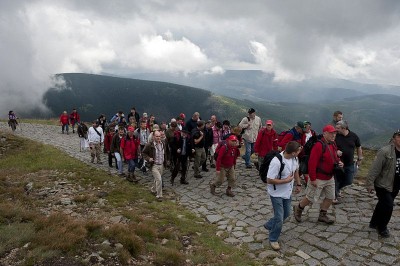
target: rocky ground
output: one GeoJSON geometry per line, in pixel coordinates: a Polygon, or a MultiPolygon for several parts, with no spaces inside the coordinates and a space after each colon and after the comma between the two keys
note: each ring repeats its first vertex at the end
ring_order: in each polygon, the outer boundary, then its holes
{"type": "MultiPolygon", "coordinates": [[[[299,224],[291,217],[285,222],[280,242],[282,248],[280,252],[275,252],[270,248],[268,240],[268,232],[264,229],[263,225],[268,218],[272,216],[272,207],[264,185],[259,179],[255,169],[245,169],[243,162],[239,159],[237,169],[237,183],[238,187],[234,190],[237,195],[233,198],[228,197],[224,194],[226,183],[221,186],[218,197],[211,195],[209,189],[209,183],[215,172],[212,168],[210,172],[202,172],[203,179],[194,179],[191,165],[188,176],[189,185],[176,184],[172,187],[169,182],[170,174],[167,170],[164,178],[165,182],[164,195],[167,200],[173,200],[202,217],[210,223],[215,223],[218,227],[216,234],[232,245],[247,245],[250,256],[257,258],[270,257],[276,265],[395,265],[400,263],[399,248],[400,211],[397,204],[389,226],[391,237],[387,239],[380,238],[375,230],[369,229],[368,223],[377,199],[366,192],[365,188],[359,184],[355,184],[344,190],[341,204],[333,206],[328,213],[336,219],[335,224],[329,226],[317,222],[318,212],[318,204],[306,209],[303,222],[299,224]]],[[[34,173],[50,180],[52,185],[37,191],[32,191],[35,196],[49,201],[49,205],[41,210],[45,214],[56,208],[62,208],[63,212],[73,217],[99,216],[97,204],[102,204],[108,192],[94,187],[88,196],[97,200],[89,210],[79,210],[78,205],[80,188],[66,181],[51,179],[52,175],[60,176],[60,172],[44,172],[34,173]]],[[[109,167],[104,156],[102,165],[91,164],[89,152],[79,152],[79,137],[75,134],[63,135],[59,127],[44,125],[22,123],[14,134],[55,146],[75,158],[87,163],[89,167],[96,167],[108,172],[112,175],[116,174],[116,170],[109,167]]],[[[152,181],[151,176],[136,172],[141,178],[139,183],[150,188],[152,181]]],[[[126,222],[124,217],[116,213],[108,217],[110,223],[126,222]]],[[[297,203],[302,194],[293,196],[293,204],[297,203]]],[[[0,129],[9,130],[6,123],[0,123],[0,129]]],[[[68,175],[73,173],[61,173],[61,175],[68,175]]],[[[110,180],[109,187],[114,184],[110,180]]],[[[26,190],[30,188],[29,183],[26,190]]]]}

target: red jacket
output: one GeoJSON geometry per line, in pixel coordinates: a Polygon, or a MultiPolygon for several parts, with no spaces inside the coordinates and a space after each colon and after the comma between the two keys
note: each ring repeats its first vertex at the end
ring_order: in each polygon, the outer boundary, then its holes
{"type": "Polygon", "coordinates": [[[337,156],[337,146],[333,143],[327,144],[325,138],[320,139],[325,142],[325,151],[323,154],[323,144],[320,142],[315,143],[311,151],[309,160],[308,165],[309,176],[311,181],[315,181],[316,179],[323,180],[330,180],[333,176],[333,171],[335,164],[339,162],[339,158],[337,156]]]}
{"type": "Polygon", "coordinates": [[[225,168],[229,168],[237,164],[236,163],[237,158],[240,154],[240,152],[238,148],[234,146],[230,146],[229,144],[226,144],[226,146],[222,146],[219,150],[219,151],[216,163],[216,170],[220,172],[221,167],[225,168]]]}
{"type": "Polygon", "coordinates": [[[60,118],[60,122],[62,125],[66,125],[69,124],[69,116],[66,114],[61,114],[60,118]]]}
{"type": "Polygon", "coordinates": [[[266,128],[263,128],[263,129],[259,131],[254,147],[255,154],[256,153],[258,153],[258,156],[263,157],[270,151],[273,150],[277,150],[277,140],[278,136],[275,130],[273,129],[272,128],[269,132],[266,128]]]}
{"type": "Polygon", "coordinates": [[[121,139],[120,147],[123,151],[123,155],[125,159],[125,160],[136,159],[137,157],[138,146],[139,147],[140,147],[139,142],[140,141],[134,138],[130,139],[129,136],[127,136],[121,139]]]}
{"type": "Polygon", "coordinates": [[[115,134],[110,132],[106,134],[104,140],[104,147],[107,152],[110,152],[111,144],[111,143],[114,135],[115,134]]]}
{"type": "Polygon", "coordinates": [[[71,124],[77,123],[78,122],[79,124],[80,120],[80,117],[78,113],[76,112],[74,113],[73,111],[70,115],[70,120],[71,124]]]}

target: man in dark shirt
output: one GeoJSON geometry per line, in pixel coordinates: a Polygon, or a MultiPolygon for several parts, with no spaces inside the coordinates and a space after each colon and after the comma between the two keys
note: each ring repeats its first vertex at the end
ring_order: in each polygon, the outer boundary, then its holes
{"type": "Polygon", "coordinates": [[[357,148],[357,159],[356,168],[360,165],[363,158],[361,145],[359,137],[353,132],[348,129],[348,121],[342,120],[337,122],[335,127],[338,133],[336,137],[336,143],[338,150],[338,154],[344,164],[344,174],[341,176],[335,176],[335,189],[336,199],[332,202],[335,204],[339,203],[338,198],[340,195],[340,190],[344,187],[352,184],[354,176],[355,169],[354,160],[354,152],[357,148]]]}
{"type": "Polygon", "coordinates": [[[195,150],[194,172],[194,177],[197,178],[202,178],[202,177],[199,172],[200,172],[199,167],[204,163],[206,159],[205,146],[205,136],[204,131],[205,121],[201,120],[197,122],[197,127],[191,131],[193,145],[195,150]]]}

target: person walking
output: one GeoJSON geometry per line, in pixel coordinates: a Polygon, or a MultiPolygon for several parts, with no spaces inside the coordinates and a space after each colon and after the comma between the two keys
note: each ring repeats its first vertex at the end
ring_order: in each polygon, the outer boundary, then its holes
{"type": "Polygon", "coordinates": [[[254,144],[256,140],[258,133],[262,126],[261,118],[257,116],[256,113],[255,109],[251,108],[248,111],[248,116],[243,118],[239,124],[239,125],[244,131],[243,137],[245,145],[245,153],[244,157],[246,168],[252,168],[252,166],[250,160],[251,155],[254,153],[254,144]]]}
{"type": "Polygon", "coordinates": [[[254,147],[255,154],[258,156],[258,162],[254,163],[258,171],[259,167],[263,162],[265,155],[272,150],[276,150],[278,149],[277,145],[278,135],[274,129],[273,128],[273,124],[274,124],[272,120],[266,120],[266,127],[260,130],[257,137],[254,147]]]}
{"type": "Polygon", "coordinates": [[[327,215],[327,211],[331,205],[335,197],[335,189],[334,172],[337,167],[343,168],[343,164],[337,156],[337,149],[335,144],[336,130],[332,125],[326,125],[323,129],[323,136],[320,141],[316,142],[311,150],[310,158],[308,164],[309,180],[307,185],[306,194],[294,208],[294,216],[297,222],[302,222],[302,213],[305,207],[319,199],[322,196],[323,200],[320,206],[320,211],[318,221],[328,224],[333,224],[334,220],[330,219],[327,215]]]}
{"type": "Polygon", "coordinates": [[[151,189],[151,193],[155,194],[158,201],[163,201],[162,180],[162,176],[165,169],[167,165],[167,156],[168,152],[167,147],[161,140],[161,132],[157,130],[154,133],[154,140],[146,145],[142,152],[144,158],[150,165],[151,172],[154,178],[153,185],[151,189]]]}
{"type": "Polygon", "coordinates": [[[125,137],[121,139],[120,146],[120,154],[122,155],[124,162],[125,160],[128,164],[128,174],[127,181],[132,182],[138,182],[138,180],[135,175],[134,173],[137,160],[138,156],[137,156],[139,148],[140,150],[139,140],[134,137],[134,131],[135,131],[134,127],[129,126],[127,130],[128,131],[126,136],[125,137]]]}
{"type": "Polygon", "coordinates": [[[122,155],[120,149],[120,144],[122,139],[125,138],[125,134],[124,127],[119,125],[117,134],[114,134],[113,138],[112,138],[110,150],[111,154],[112,154],[116,161],[118,171],[118,175],[123,176],[121,177],[125,176],[123,172],[123,166],[122,155]]]}
{"type": "Polygon", "coordinates": [[[62,133],[63,135],[65,131],[68,136],[69,132],[69,117],[67,113],[67,111],[64,111],[60,116],[59,121],[62,128],[62,133]]]}
{"type": "Polygon", "coordinates": [[[344,164],[344,171],[343,175],[339,176],[335,176],[335,185],[336,189],[335,191],[336,197],[333,203],[335,204],[340,203],[339,200],[341,196],[341,189],[353,183],[353,180],[355,171],[355,167],[358,167],[361,163],[363,156],[361,144],[360,140],[357,134],[349,130],[348,121],[342,120],[337,123],[335,127],[338,133],[335,140],[338,150],[338,154],[341,160],[344,164]],[[355,149],[357,152],[357,157],[356,166],[354,163],[354,157],[355,149]]]}
{"type": "Polygon", "coordinates": [[[101,150],[101,146],[104,141],[104,135],[103,130],[99,125],[99,124],[98,120],[95,120],[90,128],[89,127],[88,134],[88,138],[89,146],[91,154],[91,164],[92,162],[93,164],[96,157],[97,161],[98,164],[102,164],[100,156],[101,150]]]}
{"type": "Polygon", "coordinates": [[[237,159],[240,154],[238,147],[238,138],[234,135],[230,135],[226,140],[226,144],[219,144],[221,145],[217,152],[218,152],[216,163],[216,174],[214,180],[210,184],[210,190],[211,194],[216,195],[215,189],[221,185],[224,181],[225,177],[227,178],[228,184],[226,191],[226,195],[230,197],[234,197],[235,195],[232,190],[235,186],[236,182],[235,169],[237,159]]]}
{"type": "Polygon", "coordinates": [[[269,238],[270,244],[273,250],[280,250],[280,246],[278,240],[282,230],[284,220],[290,215],[291,205],[291,197],[293,190],[297,193],[301,191],[301,181],[299,175],[299,165],[297,157],[302,148],[299,143],[295,141],[291,141],[286,146],[284,151],[280,153],[282,157],[282,162],[275,156],[271,161],[267,175],[267,191],[270,196],[274,216],[267,221],[264,226],[269,232],[269,238]],[[284,168],[280,171],[282,164],[284,164],[284,168]],[[294,189],[294,179],[296,184],[294,189]]]}
{"type": "Polygon", "coordinates": [[[400,128],[394,132],[390,144],[380,149],[375,158],[367,176],[366,186],[369,193],[373,193],[375,189],[378,200],[369,224],[369,227],[377,230],[380,236],[386,238],[390,236],[390,233],[387,227],[392,215],[393,210],[394,200],[398,194],[400,189],[400,128]]]}
{"type": "Polygon", "coordinates": [[[181,174],[180,183],[185,185],[189,184],[187,183],[186,176],[188,165],[188,157],[192,155],[196,151],[192,147],[191,142],[189,138],[189,133],[185,127],[180,132],[180,137],[174,136],[170,144],[171,149],[171,153],[176,159],[172,172],[170,183],[174,186],[174,181],[178,173],[181,169],[181,174]]]}
{"type": "Polygon", "coordinates": [[[75,132],[75,125],[79,125],[80,121],[80,116],[76,109],[77,108],[74,108],[70,115],[69,120],[70,118],[70,123],[72,127],[73,131],[74,134],[75,132]]]}

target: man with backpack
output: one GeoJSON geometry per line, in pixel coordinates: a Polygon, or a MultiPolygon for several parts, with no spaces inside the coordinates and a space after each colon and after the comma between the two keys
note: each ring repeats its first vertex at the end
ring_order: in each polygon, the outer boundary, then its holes
{"type": "Polygon", "coordinates": [[[320,211],[318,221],[328,224],[333,224],[334,220],[330,219],[327,215],[327,211],[335,198],[335,188],[334,171],[339,168],[343,168],[343,164],[339,159],[337,155],[337,149],[335,144],[336,130],[332,125],[326,125],[323,129],[323,137],[313,145],[308,164],[309,182],[306,191],[306,196],[301,199],[298,205],[294,206],[294,216],[297,222],[301,222],[302,213],[305,207],[317,200],[323,195],[324,197],[320,207],[320,211]]]}
{"type": "Polygon", "coordinates": [[[252,166],[250,160],[251,155],[254,153],[254,144],[256,140],[258,133],[261,128],[262,124],[260,117],[257,116],[255,112],[256,112],[255,109],[251,108],[248,111],[248,116],[243,118],[238,125],[244,130],[243,137],[245,145],[245,153],[244,157],[246,168],[252,168],[252,166]]]}
{"type": "Polygon", "coordinates": [[[226,195],[230,197],[234,197],[236,195],[232,192],[232,188],[235,187],[236,178],[235,177],[235,169],[237,157],[241,154],[238,148],[238,138],[234,135],[230,135],[226,140],[219,143],[216,152],[217,156],[216,161],[216,175],[214,179],[210,184],[210,190],[211,194],[216,195],[215,189],[223,183],[226,176],[228,182],[228,186],[226,190],[226,195]]]}
{"type": "Polygon", "coordinates": [[[92,127],[89,128],[88,133],[88,138],[89,146],[91,154],[91,163],[94,163],[95,157],[97,160],[97,164],[102,164],[100,156],[101,150],[101,146],[104,141],[104,136],[103,129],[99,126],[99,122],[97,120],[93,121],[92,127]]]}
{"type": "Polygon", "coordinates": [[[260,130],[258,134],[254,148],[255,153],[258,157],[258,161],[259,162],[255,163],[257,170],[259,170],[259,165],[261,165],[263,161],[265,155],[272,150],[277,150],[277,137],[278,137],[276,132],[273,128],[273,121],[271,120],[267,120],[266,123],[266,127],[260,130]]]}
{"type": "Polygon", "coordinates": [[[285,151],[284,151],[279,154],[281,157],[281,161],[276,155],[270,162],[267,174],[267,190],[270,197],[274,212],[274,216],[265,223],[264,226],[269,232],[269,238],[270,244],[273,250],[279,250],[280,246],[278,241],[282,228],[284,220],[290,215],[291,203],[291,197],[294,186],[294,180],[296,180],[295,191],[297,194],[301,189],[301,183],[299,175],[299,166],[297,157],[302,148],[298,142],[292,141],[286,145],[285,151]]]}
{"type": "Polygon", "coordinates": [[[295,126],[291,129],[290,130],[281,132],[278,136],[278,146],[279,150],[285,150],[286,144],[290,142],[291,141],[296,141],[300,143],[300,145],[303,137],[303,132],[306,128],[303,121],[298,121],[295,126]]]}

